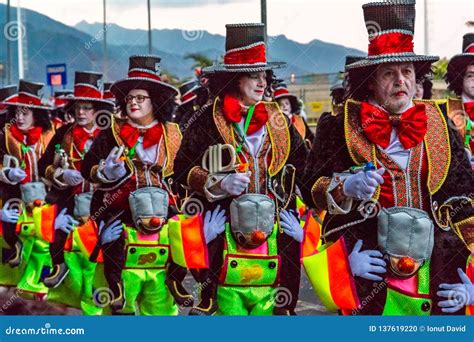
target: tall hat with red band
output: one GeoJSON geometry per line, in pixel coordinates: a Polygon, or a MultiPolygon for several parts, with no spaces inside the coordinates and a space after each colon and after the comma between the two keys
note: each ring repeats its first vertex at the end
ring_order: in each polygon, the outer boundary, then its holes
{"type": "Polygon", "coordinates": [[[115,96],[118,102],[122,102],[124,98],[128,95],[129,91],[135,89],[142,89],[147,90],[152,98],[156,99],[160,98],[164,100],[172,99],[178,95],[178,90],[173,86],[162,81],[160,74],[160,66],[161,58],[153,55],[134,55],[129,58],[129,64],[128,77],[113,83],[110,89],[115,96]]]}
{"type": "Polygon", "coordinates": [[[179,88],[181,104],[182,105],[191,101],[197,97],[195,91],[200,85],[198,80],[193,79],[182,84],[179,88]]]}
{"type": "Polygon", "coordinates": [[[110,101],[103,98],[103,95],[101,87],[102,74],[94,72],[86,71],[76,71],[75,75],[75,79],[74,90],[72,96],[68,96],[67,99],[71,105],[77,101],[82,101],[95,103],[101,105],[109,106],[113,106],[113,102],[110,101]]]}
{"type": "Polygon", "coordinates": [[[474,62],[474,33],[468,33],[463,36],[463,49],[461,54],[458,54],[452,57],[448,65],[447,72],[452,74],[457,73],[462,73],[466,66],[474,62]]]}
{"type": "Polygon", "coordinates": [[[297,110],[298,106],[298,97],[290,93],[288,89],[286,84],[282,82],[276,85],[273,95],[275,101],[279,99],[288,98],[289,102],[290,100],[291,106],[293,111],[297,110]]]}
{"type": "Polygon", "coordinates": [[[54,92],[54,105],[55,109],[57,109],[62,108],[68,104],[68,99],[72,97],[73,95],[73,91],[71,90],[59,90],[54,92]]]}
{"type": "Polygon", "coordinates": [[[253,24],[230,24],[226,25],[226,43],[225,47],[226,51],[224,57],[224,63],[214,65],[203,69],[203,73],[232,72],[253,72],[264,71],[284,67],[287,63],[279,62],[268,62],[266,52],[265,35],[264,31],[266,27],[261,23],[253,24]]]}
{"type": "Polygon", "coordinates": [[[26,107],[42,111],[48,111],[53,108],[43,105],[41,92],[45,84],[20,80],[19,82],[18,93],[4,100],[2,103],[7,106],[17,106],[26,107]]]}
{"type": "Polygon", "coordinates": [[[436,56],[415,55],[413,40],[414,36],[415,16],[415,0],[390,0],[383,2],[374,2],[363,5],[364,19],[369,36],[368,57],[347,66],[347,70],[367,67],[384,63],[411,62],[423,62],[432,63],[440,59],[436,56]]]}
{"type": "Polygon", "coordinates": [[[111,87],[113,83],[107,82],[105,82],[104,85],[103,97],[104,99],[113,101],[115,100],[115,96],[114,95],[110,90],[111,87]]]}
{"type": "Polygon", "coordinates": [[[17,86],[15,85],[10,85],[8,86],[7,86],[0,88],[0,115],[1,113],[2,115],[6,108],[3,102],[6,101],[14,96],[17,92],[17,86]]]}

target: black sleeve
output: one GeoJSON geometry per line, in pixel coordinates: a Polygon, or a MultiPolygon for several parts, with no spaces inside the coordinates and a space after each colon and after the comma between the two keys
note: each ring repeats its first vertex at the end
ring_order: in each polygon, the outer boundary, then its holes
{"type": "Polygon", "coordinates": [[[303,192],[306,191],[302,188],[305,186],[303,179],[304,171],[306,162],[309,152],[306,145],[301,136],[297,131],[293,125],[289,125],[290,139],[290,151],[288,159],[286,164],[291,164],[295,167],[296,171],[296,185],[301,189],[299,190],[303,192]]]}
{"type": "Polygon", "coordinates": [[[94,181],[91,178],[91,171],[94,166],[98,165],[103,158],[105,160],[110,152],[116,144],[116,142],[113,136],[112,127],[101,131],[97,137],[95,138],[89,151],[87,152],[81,165],[81,173],[84,178],[90,181],[94,181]]]}
{"type": "Polygon", "coordinates": [[[38,169],[40,177],[45,177],[46,168],[50,165],[52,165],[54,161],[55,151],[55,147],[57,144],[61,144],[65,134],[72,127],[72,123],[59,128],[49,143],[44,154],[42,156],[38,162],[38,169]]]}

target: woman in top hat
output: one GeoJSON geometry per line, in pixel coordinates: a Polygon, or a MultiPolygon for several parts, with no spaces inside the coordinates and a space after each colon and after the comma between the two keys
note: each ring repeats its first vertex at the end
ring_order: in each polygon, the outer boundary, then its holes
{"type": "Polygon", "coordinates": [[[446,105],[442,106],[447,112],[449,118],[453,120],[466,148],[470,151],[471,158],[471,162],[474,166],[474,160],[472,157],[474,149],[474,130],[473,126],[474,118],[474,33],[466,33],[463,38],[463,52],[452,57],[448,65],[445,79],[450,90],[456,94],[457,98],[448,97],[446,105]]]}
{"type": "MultiPolygon", "coordinates": [[[[349,90],[353,97],[346,101],[344,115],[327,116],[319,121],[315,141],[305,170],[305,179],[308,184],[313,184],[311,194],[306,200],[317,208],[328,212],[323,223],[322,236],[328,244],[318,248],[319,254],[302,258],[314,287],[329,307],[342,309],[343,313],[370,314],[424,315],[457,312],[466,302],[456,307],[443,301],[445,292],[437,292],[441,283],[459,283],[458,267],[465,267],[468,252],[454,232],[472,231],[473,216],[472,199],[468,197],[473,190],[474,179],[461,143],[436,105],[431,101],[413,102],[416,79],[429,73],[431,65],[438,57],[416,55],[413,51],[413,39],[415,4],[411,1],[369,3],[363,6],[366,23],[378,22],[381,31],[373,33],[368,25],[370,40],[368,57],[347,67],[349,74],[349,90]],[[316,265],[330,265],[326,271],[316,265]],[[337,288],[329,280],[338,279],[337,288]]],[[[462,238],[469,244],[473,234],[468,239],[462,238]]]]}
{"type": "MultiPolygon", "coordinates": [[[[18,94],[7,99],[4,103],[8,110],[7,122],[4,129],[0,133],[0,159],[2,163],[0,167],[0,182],[6,196],[2,199],[6,202],[10,199],[21,199],[20,185],[32,182],[40,182],[40,175],[38,171],[38,162],[44,153],[49,142],[54,134],[49,117],[50,108],[43,105],[40,96],[43,84],[20,80],[18,94]]],[[[8,262],[11,267],[16,267],[21,264],[22,252],[22,244],[15,231],[15,223],[3,223],[3,233],[5,241],[13,250],[8,262]]]]}
{"type": "MultiPolygon", "coordinates": [[[[99,73],[77,71],[75,75],[74,93],[66,98],[68,110],[74,113],[74,123],[67,124],[58,129],[39,162],[39,172],[51,185],[51,189],[48,194],[47,202],[58,205],[59,210],[66,208],[69,213],[73,214],[75,201],[78,201],[77,196],[90,197],[93,188],[93,184],[84,180],[80,173],[82,160],[103,127],[100,126],[103,121],[110,122],[113,108],[113,103],[103,99],[102,92],[99,85],[103,75],[99,73]]],[[[64,246],[70,231],[55,230],[54,241],[50,246],[53,266],[50,276],[45,279],[45,285],[49,287],[57,287],[64,279],[70,270],[64,260],[64,246]]]]}
{"type": "Polygon", "coordinates": [[[137,302],[141,314],[164,315],[178,314],[172,295],[182,305],[192,305],[192,298],[180,284],[187,271],[167,262],[169,253],[166,219],[177,213],[178,203],[170,177],[173,173],[173,162],[181,141],[181,134],[178,125],[164,121],[162,117],[169,117],[174,109],[177,89],[161,80],[159,74],[160,57],[148,55],[130,56],[128,78],[113,83],[111,90],[120,105],[123,119],[112,120],[110,126],[96,138],[82,165],[82,175],[88,180],[99,185],[92,198],[93,218],[99,223],[103,221],[107,224],[119,219],[124,225],[101,229],[100,237],[104,259],[104,273],[112,294],[111,308],[114,313],[134,314],[137,302]],[[149,277],[153,277],[153,281],[144,282],[149,277]],[[123,227],[125,234],[119,233],[123,227]]]}
{"type": "Polygon", "coordinates": [[[310,147],[314,137],[314,135],[304,119],[304,118],[299,115],[300,113],[301,105],[299,102],[297,97],[289,92],[285,83],[279,83],[276,87],[273,93],[273,97],[275,101],[279,104],[280,108],[285,115],[289,118],[292,124],[300,134],[303,140],[307,143],[308,147],[310,147]]]}
{"type": "MultiPolygon", "coordinates": [[[[292,192],[295,174],[297,184],[300,179],[306,156],[306,147],[300,136],[274,102],[261,102],[265,92],[273,80],[272,69],[282,67],[285,63],[267,62],[263,24],[232,24],[227,26],[225,62],[202,70],[208,79],[212,103],[204,106],[194,122],[187,129],[179,152],[175,161],[175,180],[193,192],[190,203],[201,203],[204,209],[211,209],[218,204],[227,211],[226,217],[232,217],[228,213],[232,200],[249,195],[266,196],[276,208],[288,205],[294,206],[292,192]],[[237,161],[241,166],[223,167],[233,161],[237,161]],[[202,164],[205,153],[207,162],[202,164]]],[[[223,263],[223,254],[226,249],[224,241],[232,236],[229,232],[224,236],[220,234],[208,245],[210,268],[199,271],[200,282],[204,285],[201,294],[201,302],[191,310],[190,314],[201,315],[213,315],[219,308],[221,313],[252,313],[252,307],[246,311],[242,306],[250,303],[250,296],[242,301],[233,301],[235,287],[223,289],[219,278],[227,267],[223,263]],[[222,304],[216,303],[216,292],[218,283],[223,296],[227,298],[222,304]]],[[[300,271],[299,264],[299,244],[283,234],[263,233],[259,230],[258,246],[239,240],[247,248],[251,245],[262,249],[258,254],[276,252],[281,259],[280,270],[280,286],[291,292],[291,299],[275,311],[293,315],[298,296],[300,271]],[[279,250],[264,249],[271,235],[271,245],[279,250]]],[[[244,226],[232,225],[237,231],[244,226]]],[[[245,237],[250,238],[251,232],[246,232],[245,237]]],[[[248,206],[254,208],[253,201],[248,206]]],[[[229,241],[234,247],[236,242],[229,241]]],[[[260,212],[250,209],[255,214],[260,212]]],[[[257,296],[255,300],[262,300],[257,296]]]]}

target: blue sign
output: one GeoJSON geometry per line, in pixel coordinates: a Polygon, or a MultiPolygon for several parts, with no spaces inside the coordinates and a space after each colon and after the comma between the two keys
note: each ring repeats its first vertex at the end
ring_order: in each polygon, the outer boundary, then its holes
{"type": "Polygon", "coordinates": [[[52,64],[46,66],[47,81],[47,85],[52,86],[63,86],[67,84],[67,69],[66,64],[52,64]]]}

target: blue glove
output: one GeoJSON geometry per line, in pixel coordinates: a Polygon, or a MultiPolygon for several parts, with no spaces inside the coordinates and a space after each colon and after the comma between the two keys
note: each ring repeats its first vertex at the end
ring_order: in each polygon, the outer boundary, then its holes
{"type": "Polygon", "coordinates": [[[79,222],[76,220],[71,216],[67,214],[66,215],[67,210],[65,207],[57,216],[55,220],[55,230],[60,230],[68,234],[75,230],[79,222]]]}
{"type": "Polygon", "coordinates": [[[294,239],[299,242],[302,242],[303,240],[304,235],[304,231],[300,225],[299,220],[292,214],[285,210],[283,210],[280,214],[280,223],[283,230],[286,234],[290,236],[294,239]]]}
{"type": "Polygon", "coordinates": [[[11,223],[12,224],[17,223],[17,222],[19,218],[19,213],[17,209],[0,209],[0,221],[7,223],[11,223]]]}
{"type": "Polygon", "coordinates": [[[24,170],[20,168],[5,168],[5,170],[4,170],[7,177],[12,183],[18,183],[22,181],[26,178],[26,174],[24,170]]]}
{"type": "Polygon", "coordinates": [[[363,242],[362,240],[358,240],[355,245],[349,257],[349,261],[351,270],[354,276],[358,276],[365,279],[376,281],[382,281],[384,278],[372,273],[377,273],[381,274],[386,272],[386,263],[382,258],[383,256],[381,252],[377,250],[367,250],[360,252],[363,242]]]}
{"type": "Polygon", "coordinates": [[[382,175],[385,171],[384,167],[373,171],[361,171],[348,177],[344,182],[343,187],[343,191],[346,196],[349,197],[361,200],[367,200],[371,198],[374,194],[378,185],[383,184],[384,180],[382,175]]]}
{"type": "Polygon", "coordinates": [[[212,211],[207,211],[205,215],[204,222],[204,231],[206,243],[208,243],[215,239],[217,236],[225,230],[225,224],[226,220],[225,211],[220,209],[220,204],[212,211]]]}
{"type": "Polygon", "coordinates": [[[104,221],[101,221],[99,227],[99,234],[100,240],[102,245],[118,240],[122,233],[123,229],[122,223],[120,220],[116,220],[106,227],[104,221]]]}
{"type": "Polygon", "coordinates": [[[452,284],[445,284],[447,283],[440,284],[439,288],[444,290],[437,292],[437,296],[449,298],[446,300],[438,302],[438,306],[442,308],[442,312],[448,313],[452,313],[456,312],[461,309],[465,306],[474,304],[474,286],[468,276],[464,273],[462,269],[458,268],[458,273],[462,283],[452,284]]]}

